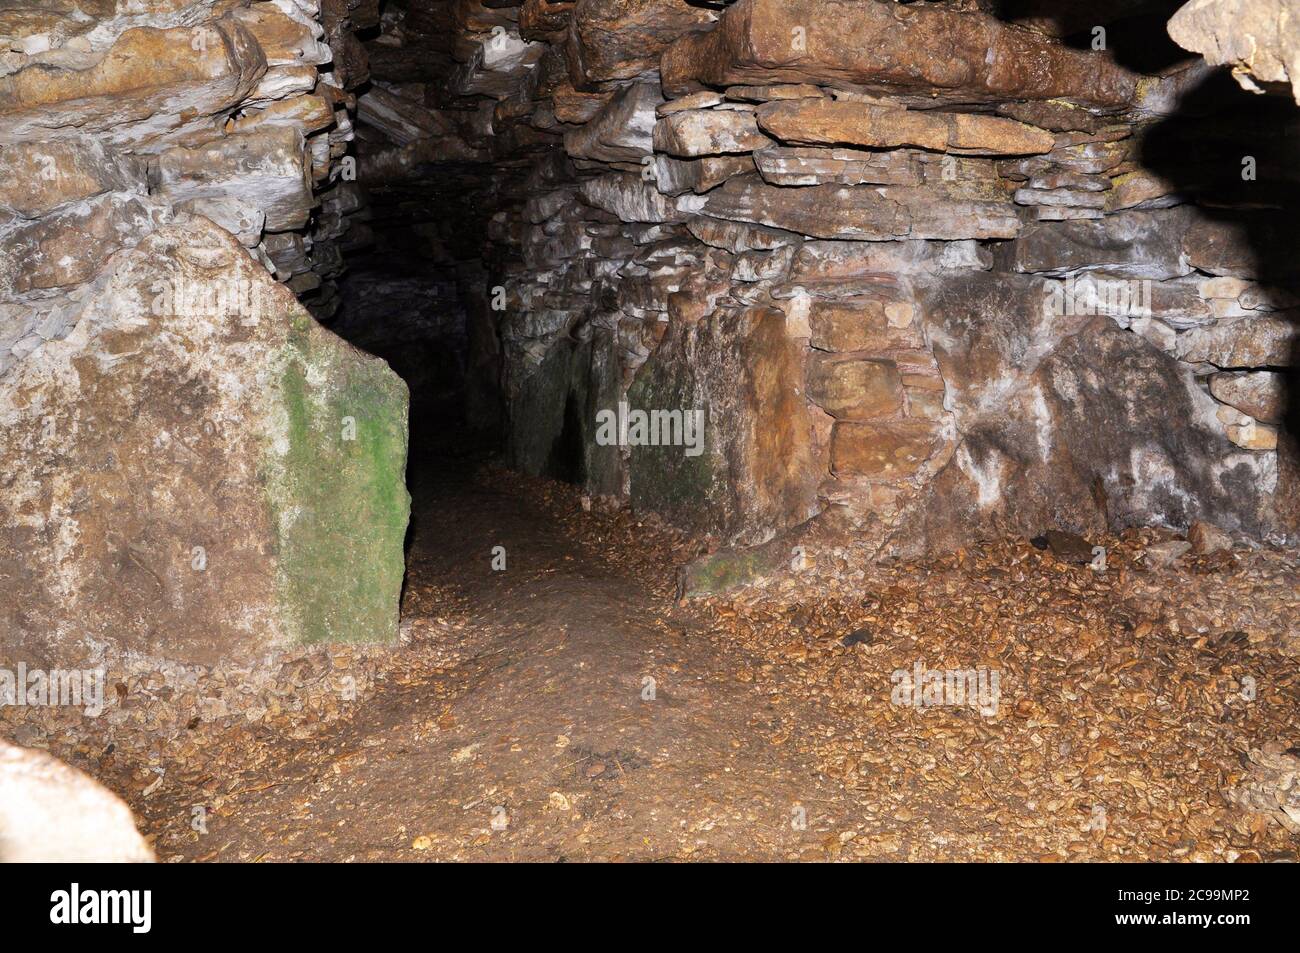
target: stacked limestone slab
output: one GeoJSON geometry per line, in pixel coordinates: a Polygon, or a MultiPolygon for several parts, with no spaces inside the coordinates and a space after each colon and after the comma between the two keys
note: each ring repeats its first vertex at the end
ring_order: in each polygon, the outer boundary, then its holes
{"type": "Polygon", "coordinates": [[[346,153],[352,132],[350,85],[366,79],[348,17],[378,19],[354,1],[182,1],[60,0],[0,10],[0,351],[0,590],[0,663],[53,666],[138,654],[205,663],[309,642],[395,638],[407,505],[404,487],[407,390],[384,365],[318,326],[301,301],[325,315],[332,310],[328,283],[342,265],[338,244],[356,187],[346,153]]]}
{"type": "Polygon", "coordinates": [[[450,135],[387,136],[385,150],[419,148],[436,163],[404,174],[412,189],[443,156],[491,155],[491,172],[470,188],[491,226],[472,251],[486,311],[500,356],[510,451],[518,467],[566,478],[738,544],[759,542],[833,508],[883,553],[950,547],[989,533],[1213,522],[1258,538],[1283,539],[1296,532],[1295,472],[1284,445],[1284,379],[1296,338],[1284,203],[1294,188],[1293,114],[1238,114],[1242,103],[1195,59],[1146,76],[1120,65],[1123,58],[1059,37],[1103,24],[1116,44],[1126,39],[1126,5],[1071,5],[1067,17],[1028,10],[1020,23],[1000,23],[975,2],[880,3],[851,0],[741,0],[724,8],[666,0],[497,3],[410,1],[375,44],[404,50],[403,64],[443,42],[454,84],[432,69],[419,88],[391,84],[415,117],[418,99],[450,135]],[[706,411],[707,451],[695,457],[673,447],[613,446],[599,439],[598,414],[623,402],[632,408],[706,411]],[[458,33],[453,44],[428,32],[439,13],[458,33]],[[1244,154],[1255,157],[1256,177],[1242,177],[1244,154]]]}

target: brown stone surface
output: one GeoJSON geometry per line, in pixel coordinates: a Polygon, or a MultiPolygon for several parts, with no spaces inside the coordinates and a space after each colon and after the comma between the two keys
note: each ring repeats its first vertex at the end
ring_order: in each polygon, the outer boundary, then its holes
{"type": "Polygon", "coordinates": [[[669,155],[687,158],[710,155],[748,153],[770,144],[770,140],[759,131],[754,114],[747,111],[725,110],[691,110],[673,113],[659,120],[654,129],[654,148],[669,155]]]}
{"type": "Polygon", "coordinates": [[[565,48],[570,79],[577,89],[588,89],[603,82],[633,78],[651,73],[658,65],[660,53],[671,43],[686,32],[704,27],[712,23],[716,15],[713,11],[676,0],[578,0],[571,15],[565,48]]]}
{"type": "Polygon", "coordinates": [[[923,181],[922,164],[914,154],[904,150],[878,151],[858,149],[791,148],[778,146],[769,146],[754,153],[754,163],[765,182],[773,185],[794,186],[829,184],[853,185],[876,184],[920,185],[923,181]]]}
{"type": "Polygon", "coordinates": [[[104,256],[136,242],[154,226],[169,218],[168,210],[142,196],[129,193],[107,193],[70,206],[38,220],[20,225],[0,239],[0,293],[7,297],[37,291],[68,287],[88,280],[100,268],[104,256]]]}
{"type": "MultiPolygon", "coordinates": [[[[1279,526],[1271,492],[1276,469],[1270,457],[1240,450],[1229,441],[1215,418],[1215,402],[1197,385],[1190,368],[1107,319],[1055,314],[1041,308],[1044,290],[1038,281],[1010,276],[978,275],[934,285],[922,312],[947,389],[947,403],[953,410],[960,443],[917,505],[929,544],[953,545],[982,526],[1032,535],[1052,526],[1084,533],[1144,524],[1154,518],[1164,525],[1185,528],[1197,519],[1252,533],[1279,526]]],[[[905,548],[919,543],[901,531],[894,542],[905,548]]]]}
{"type": "Polygon", "coordinates": [[[909,478],[937,451],[940,441],[935,427],[928,422],[870,423],[847,421],[838,421],[834,427],[832,445],[832,470],[838,476],[860,476],[883,481],[895,481],[909,478]]]}
{"type": "Polygon", "coordinates": [[[248,29],[234,21],[218,21],[200,27],[163,29],[142,27],[124,32],[101,60],[86,68],[63,68],[37,64],[0,78],[0,137],[47,135],[66,136],[70,127],[86,133],[105,132],[112,141],[137,141],[194,130],[194,121],[235,106],[250,92],[268,69],[265,55],[248,29]]]}
{"type": "Polygon", "coordinates": [[[1001,204],[957,201],[936,205],[926,201],[924,193],[913,189],[822,186],[803,188],[784,188],[768,185],[756,176],[745,176],[731,179],[707,196],[703,211],[711,216],[765,225],[826,239],[850,239],[874,241],[911,238],[923,239],[1013,238],[1020,232],[1021,221],[1001,204]]]}
{"type": "Polygon", "coordinates": [[[1217,399],[1265,423],[1281,423],[1285,412],[1287,399],[1285,378],[1281,373],[1269,371],[1219,373],[1210,377],[1210,392],[1217,399]]]}
{"type": "Polygon", "coordinates": [[[1107,107],[1122,107],[1135,97],[1138,77],[1108,60],[1050,42],[1035,33],[1006,25],[985,14],[961,13],[937,6],[860,3],[855,0],[741,0],[727,9],[715,29],[679,40],[664,53],[662,68],[665,92],[675,97],[707,85],[718,86],[770,83],[852,83],[883,93],[908,93],[934,97],[937,102],[1000,99],[1071,99],[1107,107]]]}
{"type": "Polygon", "coordinates": [[[757,111],[758,122],[765,131],[783,142],[806,145],[818,144],[867,146],[877,148],[912,146],[934,151],[968,155],[996,156],[1047,153],[1054,148],[1056,137],[1040,129],[1009,119],[970,114],[912,111],[853,102],[836,102],[819,98],[763,104],[757,111]]]}
{"type": "Polygon", "coordinates": [[[1238,318],[1187,331],[1179,337],[1178,354],[1183,361],[1209,363],[1222,368],[1248,368],[1285,367],[1291,364],[1295,343],[1300,336],[1300,326],[1294,313],[1281,316],[1238,318]]]}
{"type": "Polygon", "coordinates": [[[769,536],[773,529],[798,524],[814,513],[816,476],[812,468],[811,434],[800,386],[803,348],[787,335],[785,314],[775,309],[720,312],[712,320],[670,328],[659,347],[663,356],[695,353],[696,361],[660,360],[644,367],[628,392],[630,404],[637,407],[698,407],[707,410],[705,453],[688,458],[679,447],[633,447],[630,468],[631,494],[635,503],[717,531],[730,540],[753,542],[769,536]]]}
{"type": "Polygon", "coordinates": [[[395,638],[408,496],[402,483],[406,446],[406,387],[381,361],[354,349],[318,325],[232,237],[205,220],[195,219],[155,229],[85,284],[73,333],[43,344],[0,379],[0,453],[26,476],[0,487],[0,584],[15,596],[0,611],[5,654],[42,667],[128,653],[199,662],[252,656],[271,647],[331,639],[365,641],[395,638]],[[356,442],[343,443],[345,416],[353,418],[356,442]]]}
{"type": "Polygon", "coordinates": [[[1293,281],[1300,275],[1300,262],[1293,253],[1294,222],[1288,215],[1275,213],[1252,213],[1226,217],[1204,216],[1192,221],[1183,240],[1183,252],[1191,265],[1210,274],[1262,279],[1274,282],[1293,281]]]}
{"type": "MultiPolygon", "coordinates": [[[[1119,5],[1017,3],[993,16],[987,1],[871,3],[854,0],[525,0],[324,0],[318,15],[310,3],[162,0],[142,9],[54,0],[0,12],[0,385],[83,338],[86,303],[110,257],[129,260],[168,222],[199,214],[235,238],[258,269],[365,346],[401,343],[390,356],[422,393],[463,378],[474,422],[505,429],[512,462],[713,535],[707,545],[773,539],[826,507],[846,515],[865,547],[942,549],[999,532],[1214,520],[1236,534],[1279,540],[1294,481],[1276,376],[1295,359],[1294,236],[1288,214],[1296,120],[1275,97],[1227,99],[1198,62],[1139,78],[1134,63],[1160,69],[1161,50],[1128,50],[1137,22],[1118,27],[1119,5]],[[702,406],[720,443],[699,459],[594,443],[594,408],[632,395],[649,407],[702,406]],[[1084,49],[1065,28],[1093,16],[1112,27],[1115,49],[1084,49]],[[1237,174],[1245,139],[1259,158],[1258,181],[1237,174]],[[1116,306],[1107,289],[1132,283],[1139,310],[1116,306]],[[424,348],[444,332],[456,339],[451,349],[424,348]]],[[[104,348],[130,378],[138,354],[104,348]]],[[[1251,26],[1263,68],[1271,35],[1251,26]]]]}
{"type": "Polygon", "coordinates": [[[837,419],[868,420],[894,416],[902,409],[903,391],[897,364],[891,360],[819,355],[810,362],[808,373],[808,391],[810,399],[837,419]]]}
{"type": "Polygon", "coordinates": [[[97,142],[69,141],[12,143],[0,152],[0,206],[27,218],[36,218],[67,203],[113,191],[144,191],[144,167],[130,158],[109,153],[97,142]]]}
{"type": "Polygon", "coordinates": [[[810,306],[811,347],[834,352],[871,351],[881,352],[902,348],[918,348],[923,346],[919,328],[914,319],[915,304],[901,297],[899,299],[863,297],[840,299],[812,299],[810,306]]]}
{"type": "Polygon", "coordinates": [[[656,124],[655,108],[664,101],[657,85],[652,83],[635,83],[621,89],[594,115],[581,126],[566,133],[564,141],[566,151],[570,156],[609,162],[639,162],[642,157],[653,154],[652,136],[656,124]]]}
{"type": "Polygon", "coordinates": [[[177,147],[158,157],[158,191],[171,202],[179,202],[195,198],[233,194],[264,210],[269,231],[282,231],[304,227],[314,205],[311,184],[304,162],[300,131],[293,127],[272,127],[256,132],[227,136],[209,145],[192,149],[177,147]],[[259,157],[255,163],[248,162],[250,154],[259,157]]]}
{"type": "Polygon", "coordinates": [[[708,192],[732,177],[752,173],[755,168],[754,160],[748,155],[710,156],[692,160],[681,160],[658,154],[654,162],[655,182],[659,190],[671,196],[688,191],[699,193],[708,192]]]}
{"type": "Polygon", "coordinates": [[[1014,266],[1017,271],[1056,275],[1068,275],[1094,270],[1125,278],[1166,279],[1190,274],[1195,261],[1189,261],[1184,249],[1184,238],[1194,219],[1188,208],[1162,212],[1128,211],[1107,216],[1098,222],[1075,222],[1029,225],[1014,248],[1014,266]]]}

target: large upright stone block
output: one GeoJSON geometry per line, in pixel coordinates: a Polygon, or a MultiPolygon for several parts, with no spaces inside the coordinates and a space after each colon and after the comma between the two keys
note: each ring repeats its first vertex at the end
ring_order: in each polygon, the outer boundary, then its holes
{"type": "Polygon", "coordinates": [[[626,394],[631,407],[647,411],[700,410],[704,415],[702,452],[694,456],[675,446],[632,446],[629,456],[630,498],[634,506],[662,514],[694,528],[718,533],[729,542],[753,544],[809,519],[816,511],[817,461],[808,409],[801,393],[803,342],[790,336],[784,313],[772,308],[714,311],[705,320],[673,322],[651,360],[642,366],[626,394]]]}
{"type": "Polygon", "coordinates": [[[66,334],[41,344],[0,379],[0,565],[0,656],[46,665],[130,651],[201,663],[323,640],[383,640],[395,638],[409,500],[405,484],[407,388],[382,362],[351,347],[317,324],[230,235],[200,217],[159,228],[130,250],[120,251],[83,290],[80,309],[66,334]]]}

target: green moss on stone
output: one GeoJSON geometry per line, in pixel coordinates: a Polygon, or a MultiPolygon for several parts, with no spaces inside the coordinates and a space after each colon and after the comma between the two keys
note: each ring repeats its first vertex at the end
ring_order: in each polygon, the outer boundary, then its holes
{"type": "Polygon", "coordinates": [[[277,588],[285,630],[294,642],[373,641],[395,638],[404,565],[403,546],[411,502],[405,484],[408,400],[405,384],[381,361],[362,355],[316,325],[308,315],[292,317],[290,340],[281,355],[282,369],[271,412],[271,445],[267,448],[265,473],[273,526],[278,538],[277,588]],[[355,420],[355,439],[345,439],[346,418],[355,420]]]}
{"type": "Polygon", "coordinates": [[[686,572],[685,595],[696,595],[720,593],[750,583],[775,570],[770,554],[762,551],[728,551],[701,558],[690,565],[686,572]]]}

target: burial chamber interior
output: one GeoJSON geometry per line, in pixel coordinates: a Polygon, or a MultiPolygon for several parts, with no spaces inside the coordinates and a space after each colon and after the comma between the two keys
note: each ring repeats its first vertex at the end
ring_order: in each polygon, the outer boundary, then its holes
{"type": "MultiPolygon", "coordinates": [[[[450,617],[511,619],[517,600],[546,600],[546,591],[459,584],[456,559],[508,576],[515,550],[545,553],[573,519],[605,520],[598,535],[653,533],[659,612],[833,585],[860,614],[871,573],[964,560],[982,547],[1013,547],[994,574],[1034,560],[1093,579],[1111,569],[1196,574],[1267,559],[1280,593],[1206,624],[1205,639],[1254,631],[1293,668],[1297,620],[1286,602],[1300,526],[1297,254],[1300,113],[1287,66],[1300,41],[1269,0],[1186,5],[1163,0],[164,0],[0,4],[0,407],[0,591],[0,669],[102,668],[133,697],[139,684],[187,698],[203,723],[267,709],[266,692],[289,670],[311,685],[294,709],[334,720],[340,678],[373,690],[375,657],[435,638],[450,617]],[[505,516],[511,497],[573,507],[569,516],[505,516]],[[192,691],[233,665],[246,689],[192,691]]],[[[1185,582],[1151,577],[1166,600],[1185,582]]]]}
{"type": "Polygon", "coordinates": [[[11,214],[5,371],[10,416],[5,456],[31,477],[8,486],[4,578],[21,593],[6,622],[32,650],[67,641],[79,651],[140,650],[211,659],[263,645],[393,637],[402,570],[404,400],[397,383],[306,318],[383,360],[407,382],[415,460],[435,445],[500,445],[515,471],[574,482],[592,499],[664,518],[722,554],[721,576],[753,546],[785,550],[809,532],[846,536],[876,559],[951,551],[976,539],[1206,524],[1260,542],[1293,538],[1297,512],[1287,376],[1293,366],[1295,105],[1284,95],[1251,95],[1195,53],[1221,24],[1188,16],[1167,27],[1176,3],[799,2],[313,2],[161,4],[153,16],[69,1],[43,19],[13,14],[5,125],[11,214]],[[222,550],[222,574],[195,575],[213,547],[222,550]]]}
{"type": "Polygon", "coordinates": [[[1157,525],[1184,533],[1199,521],[1259,540],[1286,541],[1294,532],[1293,303],[1295,105],[1284,95],[1246,95],[1230,75],[1169,38],[1174,4],[1027,3],[714,3],[389,5],[362,39],[370,60],[353,143],[366,193],[327,326],[388,361],[412,385],[414,447],[436,447],[438,433],[497,441],[512,469],[578,484],[589,497],[663,517],[727,552],[803,537],[810,521],[833,525],[881,558],[950,551],[972,540],[1057,528],[1086,534],[1157,525]],[[823,33],[839,14],[857,18],[847,41],[823,33]],[[694,419],[707,434],[699,453],[685,453],[694,419]]]}

